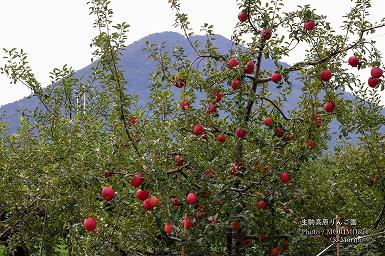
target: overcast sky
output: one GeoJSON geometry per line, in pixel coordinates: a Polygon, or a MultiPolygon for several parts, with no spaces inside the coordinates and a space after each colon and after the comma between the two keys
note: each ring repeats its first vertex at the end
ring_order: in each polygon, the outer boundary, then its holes
{"type": "MultiPolygon", "coordinates": [[[[95,33],[92,28],[93,17],[88,16],[89,10],[86,4],[87,0],[37,0],[33,1],[23,0],[0,0],[2,12],[0,16],[0,48],[22,48],[28,53],[31,65],[38,79],[43,84],[49,84],[48,73],[54,68],[68,64],[77,70],[82,68],[90,63],[91,55],[90,42],[95,33]]],[[[112,0],[112,7],[115,13],[114,22],[120,22],[125,21],[131,25],[128,43],[134,42],[151,33],[166,31],[179,31],[173,28],[174,15],[170,8],[167,0],[112,0]]],[[[238,8],[234,0],[181,0],[183,10],[188,13],[193,27],[198,34],[203,23],[213,24],[215,32],[229,38],[237,21],[238,8]]],[[[331,23],[337,26],[341,25],[341,17],[348,11],[352,0],[325,0],[321,1],[303,0],[287,0],[287,11],[292,10],[298,5],[310,3],[317,9],[318,13],[327,15],[331,23]]],[[[8,79],[0,74],[0,106],[29,95],[30,91],[21,85],[11,86],[8,79]]],[[[373,8],[370,20],[378,20],[384,17],[385,0],[372,0],[373,8]]],[[[379,48],[385,54],[385,29],[381,29],[375,35],[379,48]]],[[[302,55],[300,51],[284,61],[291,63],[299,61],[302,55]]],[[[365,78],[368,71],[360,71],[365,73],[365,78]]],[[[382,102],[385,103],[385,95],[382,102]]]]}

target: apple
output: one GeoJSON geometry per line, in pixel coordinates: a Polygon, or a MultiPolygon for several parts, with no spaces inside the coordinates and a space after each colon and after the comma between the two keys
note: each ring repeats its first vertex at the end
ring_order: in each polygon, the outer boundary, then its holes
{"type": "Polygon", "coordinates": [[[268,241],[269,239],[269,237],[267,235],[263,234],[262,234],[258,236],[258,240],[264,242],[268,241]]]}
{"type": "Polygon", "coordinates": [[[159,197],[154,195],[155,196],[151,196],[149,200],[150,200],[151,205],[154,207],[158,207],[160,205],[160,201],[159,197]]]}
{"type": "Polygon", "coordinates": [[[246,75],[247,74],[252,74],[254,71],[255,65],[253,61],[251,60],[247,62],[247,65],[244,71],[246,75]]]}
{"type": "Polygon", "coordinates": [[[215,98],[215,102],[221,102],[222,98],[223,98],[223,94],[221,92],[217,91],[216,90],[213,94],[214,98],[215,98]]]}
{"type": "Polygon", "coordinates": [[[284,132],[283,128],[279,127],[275,129],[275,134],[278,138],[282,138],[284,134],[284,132]]]}
{"type": "Polygon", "coordinates": [[[267,126],[271,126],[273,123],[273,119],[270,117],[265,117],[263,121],[264,125],[267,126]]]}
{"type": "Polygon", "coordinates": [[[349,65],[353,67],[357,67],[359,63],[359,59],[358,57],[353,55],[354,56],[349,57],[348,62],[349,65]]]}
{"type": "Polygon", "coordinates": [[[216,138],[217,142],[222,143],[224,143],[226,140],[226,135],[222,134],[218,134],[216,138]]]}
{"type": "Polygon", "coordinates": [[[329,101],[325,103],[324,106],[325,111],[330,113],[334,111],[335,107],[335,106],[334,102],[330,101],[329,101]]]}
{"type": "Polygon", "coordinates": [[[309,31],[314,30],[316,25],[316,23],[312,20],[310,20],[304,23],[304,29],[308,30],[309,31]]]}
{"type": "Polygon", "coordinates": [[[267,204],[264,200],[260,200],[257,202],[257,206],[258,208],[263,210],[267,208],[267,204]]]}
{"type": "Polygon", "coordinates": [[[285,184],[286,183],[290,181],[291,180],[291,176],[290,173],[286,172],[282,172],[279,177],[281,182],[285,184]]]}
{"type": "Polygon", "coordinates": [[[272,36],[272,31],[270,29],[264,28],[266,29],[262,29],[260,32],[260,35],[263,40],[269,40],[272,36]]]}
{"type": "Polygon", "coordinates": [[[279,248],[275,247],[271,249],[271,256],[279,256],[280,252],[279,248]]]}
{"type": "Polygon", "coordinates": [[[135,174],[132,180],[131,181],[131,185],[135,188],[139,187],[144,181],[144,179],[142,175],[140,174],[135,174]]]}
{"type": "Polygon", "coordinates": [[[167,234],[171,234],[172,232],[172,225],[168,223],[166,223],[164,229],[165,233],[167,234]]]}
{"type": "Polygon", "coordinates": [[[307,141],[307,146],[309,149],[313,149],[317,146],[316,145],[313,140],[309,139],[307,141]]]}
{"type": "Polygon", "coordinates": [[[177,166],[183,166],[184,162],[183,158],[182,158],[179,154],[175,156],[175,161],[177,166]]]}
{"type": "Polygon", "coordinates": [[[133,127],[137,122],[137,118],[134,116],[130,118],[130,123],[133,127]]]}
{"type": "Polygon", "coordinates": [[[231,58],[228,62],[228,68],[232,69],[236,68],[239,64],[238,60],[235,58],[231,58]]]}
{"type": "Polygon", "coordinates": [[[329,70],[325,70],[321,72],[320,75],[321,80],[325,81],[329,81],[330,80],[332,76],[332,72],[329,70]]]}
{"type": "Polygon", "coordinates": [[[186,198],[188,204],[195,204],[198,200],[198,196],[196,194],[191,192],[191,193],[188,194],[186,198]]]}
{"type": "Polygon", "coordinates": [[[285,204],[282,208],[282,209],[285,213],[289,213],[290,211],[289,207],[285,204]]]}
{"type": "Polygon", "coordinates": [[[210,103],[209,105],[208,103],[208,111],[211,115],[212,114],[217,112],[217,109],[216,104],[214,104],[210,103]]]}
{"type": "Polygon", "coordinates": [[[245,10],[241,11],[238,15],[238,18],[240,22],[244,22],[248,20],[249,16],[247,12],[245,10]]]}
{"type": "Polygon", "coordinates": [[[246,248],[250,248],[252,245],[252,240],[250,239],[246,239],[242,240],[242,246],[246,248]]]}
{"type": "Polygon", "coordinates": [[[115,191],[111,188],[113,187],[104,187],[102,190],[102,191],[101,195],[103,199],[107,201],[111,201],[115,196],[115,191]]]}
{"type": "Polygon", "coordinates": [[[315,122],[318,128],[322,127],[321,126],[322,121],[317,112],[316,111],[313,115],[313,119],[315,122]]]}
{"type": "Polygon", "coordinates": [[[154,207],[151,203],[150,199],[145,199],[143,202],[143,207],[147,210],[152,210],[154,207]]]}
{"type": "Polygon", "coordinates": [[[181,109],[184,110],[188,110],[191,106],[188,100],[187,99],[183,99],[180,104],[181,109]]]}
{"type": "Polygon", "coordinates": [[[96,228],[96,219],[93,217],[89,217],[84,220],[83,225],[86,231],[90,231],[91,232],[95,230],[96,228]]]}
{"type": "Polygon", "coordinates": [[[175,80],[174,83],[177,88],[183,88],[185,86],[186,82],[186,81],[183,77],[178,75],[175,80]]]}
{"type": "Polygon", "coordinates": [[[239,87],[241,83],[241,81],[237,79],[235,80],[234,80],[231,82],[231,86],[233,90],[237,90],[239,87]]]}
{"type": "Polygon", "coordinates": [[[374,78],[380,78],[383,74],[383,70],[381,68],[377,67],[373,67],[371,70],[371,76],[374,78]]]}
{"type": "Polygon", "coordinates": [[[136,192],[136,198],[141,201],[142,201],[146,200],[149,196],[149,192],[145,190],[139,189],[136,192]]]}
{"type": "Polygon", "coordinates": [[[181,223],[183,228],[186,229],[190,229],[193,225],[193,221],[190,217],[187,217],[183,218],[183,219],[181,223]]]}
{"type": "Polygon", "coordinates": [[[172,198],[170,199],[172,203],[173,208],[174,207],[176,207],[180,206],[180,200],[177,198],[172,198]]]}
{"type": "Polygon", "coordinates": [[[279,83],[282,79],[282,75],[279,73],[275,72],[271,74],[271,80],[275,83],[279,83]]]}
{"type": "Polygon", "coordinates": [[[112,177],[113,173],[111,170],[106,170],[104,173],[104,177],[107,178],[112,177]]]}
{"type": "Polygon", "coordinates": [[[368,84],[371,88],[375,88],[376,87],[378,83],[378,79],[373,77],[370,77],[368,80],[368,84]]]}
{"type": "Polygon", "coordinates": [[[248,132],[244,129],[240,127],[238,127],[235,132],[235,136],[240,139],[242,139],[246,137],[247,133],[248,132]]]}
{"type": "Polygon", "coordinates": [[[196,124],[193,130],[194,134],[198,136],[202,135],[204,131],[204,127],[200,124],[196,124]]]}
{"type": "Polygon", "coordinates": [[[241,225],[240,221],[239,220],[235,220],[237,221],[232,222],[231,227],[232,225],[232,231],[235,232],[239,232],[241,225]]]}

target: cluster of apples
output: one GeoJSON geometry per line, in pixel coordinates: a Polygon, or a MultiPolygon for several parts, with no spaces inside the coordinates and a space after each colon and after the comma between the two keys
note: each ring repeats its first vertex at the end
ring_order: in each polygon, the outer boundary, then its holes
{"type": "MultiPolygon", "coordinates": [[[[383,75],[383,71],[380,67],[374,66],[376,67],[372,67],[371,71],[371,75],[368,79],[368,83],[369,87],[374,88],[376,88],[378,84],[381,81],[379,80],[383,75]]],[[[353,67],[357,67],[360,65],[360,61],[358,57],[354,55],[348,58],[348,64],[353,67]]]]}

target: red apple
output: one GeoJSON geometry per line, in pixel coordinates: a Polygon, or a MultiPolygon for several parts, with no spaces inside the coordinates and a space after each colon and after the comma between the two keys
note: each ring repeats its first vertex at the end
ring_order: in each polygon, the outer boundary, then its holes
{"type": "Polygon", "coordinates": [[[182,166],[184,163],[184,161],[182,157],[178,154],[178,155],[175,156],[175,161],[177,166],[182,166]]]}
{"type": "Polygon", "coordinates": [[[290,211],[289,207],[285,204],[282,208],[282,209],[285,213],[289,213],[290,211]]]}
{"type": "Polygon", "coordinates": [[[244,71],[246,75],[247,74],[252,74],[254,72],[254,68],[255,66],[253,61],[251,60],[247,62],[247,65],[244,71]]]}
{"type": "Polygon", "coordinates": [[[252,245],[252,240],[250,239],[246,239],[242,240],[242,246],[246,248],[250,248],[252,245]]]}
{"type": "Polygon", "coordinates": [[[316,25],[316,23],[312,20],[310,20],[304,23],[304,29],[308,30],[309,31],[314,30],[316,25]]]}
{"type": "Polygon", "coordinates": [[[228,67],[231,69],[233,69],[237,67],[239,63],[237,59],[235,58],[231,58],[228,62],[228,67]]]}
{"type": "Polygon", "coordinates": [[[213,94],[214,97],[216,102],[221,102],[222,98],[223,98],[223,94],[221,92],[217,91],[216,90],[213,94]]]}
{"type": "Polygon", "coordinates": [[[204,131],[204,127],[200,124],[196,124],[193,130],[194,134],[198,136],[202,135],[204,131]]]}
{"type": "Polygon", "coordinates": [[[271,249],[271,256],[279,256],[280,255],[280,251],[279,248],[275,248],[277,247],[271,249]]]}
{"type": "Polygon", "coordinates": [[[130,118],[130,123],[131,125],[135,125],[137,122],[137,118],[133,116],[133,117],[130,118]]]}
{"type": "Polygon", "coordinates": [[[208,111],[211,115],[212,114],[217,112],[217,109],[216,104],[211,104],[213,103],[209,104],[208,105],[208,111]]]}
{"type": "Polygon", "coordinates": [[[180,200],[177,198],[172,198],[170,199],[172,203],[173,208],[174,207],[176,207],[180,206],[180,200]]]}
{"type": "Polygon", "coordinates": [[[322,127],[321,126],[322,121],[318,114],[318,113],[315,112],[313,115],[313,119],[315,122],[318,128],[322,127]]]}
{"type": "Polygon", "coordinates": [[[275,134],[278,138],[282,138],[284,134],[284,132],[283,128],[279,127],[275,129],[275,134]]]}
{"type": "Polygon", "coordinates": [[[239,220],[235,220],[237,221],[232,222],[232,231],[235,232],[239,232],[241,225],[240,221],[239,220]]]}
{"type": "Polygon", "coordinates": [[[106,170],[104,173],[104,177],[107,178],[112,177],[113,173],[111,170],[106,170]]]}
{"type": "Polygon", "coordinates": [[[279,177],[281,182],[284,183],[286,183],[290,181],[291,180],[291,176],[290,173],[286,172],[282,172],[284,173],[281,173],[279,177]]]}
{"type": "Polygon", "coordinates": [[[186,80],[181,76],[176,76],[176,78],[174,82],[175,86],[178,88],[183,88],[185,86],[186,82],[186,80]]]}
{"type": "Polygon", "coordinates": [[[274,83],[277,83],[281,81],[282,79],[282,75],[279,73],[274,72],[273,74],[272,72],[271,79],[274,83]]]}
{"type": "Polygon", "coordinates": [[[188,100],[187,99],[183,99],[180,104],[181,109],[184,110],[188,110],[191,106],[188,100]]]}
{"type": "Polygon", "coordinates": [[[241,81],[237,79],[235,80],[234,80],[231,82],[231,86],[233,90],[237,90],[239,87],[241,83],[241,81]]]}
{"type": "Polygon", "coordinates": [[[269,29],[265,29],[267,28],[263,29],[260,31],[260,35],[263,40],[269,40],[272,36],[272,31],[269,29]]]}
{"type": "Polygon", "coordinates": [[[190,229],[193,225],[193,220],[189,217],[185,217],[184,219],[183,217],[182,224],[181,222],[183,228],[186,229],[190,229]]]}
{"type": "Polygon", "coordinates": [[[151,196],[149,200],[150,200],[151,205],[154,207],[158,207],[160,205],[160,201],[159,197],[154,195],[155,196],[151,196]]]}
{"type": "Polygon", "coordinates": [[[167,234],[171,234],[172,232],[172,225],[168,223],[166,223],[164,229],[165,233],[167,234]]]}
{"type": "Polygon", "coordinates": [[[309,139],[307,141],[307,146],[309,149],[313,149],[317,146],[316,145],[313,140],[309,139]]]}
{"type": "Polygon", "coordinates": [[[90,231],[90,232],[95,230],[96,228],[96,219],[93,217],[89,217],[84,220],[83,225],[86,231],[90,231]]]}
{"type": "Polygon", "coordinates": [[[273,119],[270,117],[265,117],[263,121],[264,125],[269,126],[271,126],[273,123],[273,119]]]}
{"type": "Polygon", "coordinates": [[[258,208],[263,210],[267,208],[267,204],[264,200],[260,200],[257,202],[257,206],[258,208]]]}
{"type": "Polygon", "coordinates": [[[248,15],[246,11],[244,10],[242,11],[238,14],[238,18],[240,22],[244,22],[247,21],[249,16],[248,15]]]}
{"type": "Polygon", "coordinates": [[[325,81],[329,81],[330,80],[332,76],[332,72],[329,70],[325,70],[321,72],[320,75],[321,80],[325,81]]]}
{"type": "Polygon", "coordinates": [[[107,201],[111,201],[115,196],[115,191],[111,188],[113,187],[104,187],[101,194],[103,199],[107,201]]]}
{"type": "Polygon", "coordinates": [[[136,192],[136,198],[141,201],[143,201],[147,199],[149,195],[149,192],[145,190],[139,189],[136,192]]]}
{"type": "Polygon", "coordinates": [[[357,67],[359,63],[359,58],[355,56],[351,56],[350,58],[349,56],[348,63],[349,65],[353,67],[357,67]]]}
{"type": "Polygon", "coordinates": [[[374,78],[380,78],[383,74],[383,70],[381,68],[377,67],[373,67],[371,70],[371,76],[374,78]]]}
{"type": "Polygon", "coordinates": [[[235,132],[235,136],[240,139],[242,139],[246,137],[247,133],[248,132],[244,129],[240,127],[238,127],[235,132]]]}
{"type": "Polygon", "coordinates": [[[335,107],[335,106],[334,102],[330,101],[329,101],[325,103],[324,106],[325,111],[330,113],[334,111],[335,107]]]}
{"type": "Polygon", "coordinates": [[[375,88],[376,87],[378,83],[378,79],[376,78],[370,77],[368,80],[368,84],[371,88],[375,88]]]}
{"type": "Polygon", "coordinates": [[[143,202],[143,207],[147,210],[152,210],[154,208],[152,204],[151,203],[150,199],[145,199],[143,202]]]}
{"type": "Polygon", "coordinates": [[[224,143],[226,140],[226,135],[222,134],[218,134],[216,138],[217,142],[222,143],[224,143]]]}
{"type": "Polygon", "coordinates": [[[191,193],[188,194],[186,198],[188,204],[195,204],[198,200],[198,196],[196,194],[191,192],[191,193]]]}
{"type": "Polygon", "coordinates": [[[131,181],[131,185],[135,188],[139,187],[144,181],[144,179],[142,175],[140,174],[136,174],[131,181]]]}

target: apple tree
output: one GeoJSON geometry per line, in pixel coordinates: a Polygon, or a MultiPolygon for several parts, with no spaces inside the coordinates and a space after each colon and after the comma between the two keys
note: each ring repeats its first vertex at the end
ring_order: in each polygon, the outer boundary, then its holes
{"type": "Polygon", "coordinates": [[[99,33],[92,41],[95,61],[90,77],[79,78],[69,66],[51,71],[52,85],[44,89],[35,78],[23,52],[15,49],[5,51],[5,63],[1,70],[15,82],[23,82],[42,103],[33,113],[23,113],[19,133],[9,136],[4,134],[1,149],[2,172],[1,187],[7,190],[0,196],[5,223],[2,234],[10,252],[20,248],[25,254],[50,255],[59,253],[56,246],[64,246],[68,255],[201,255],[205,253],[212,255],[312,255],[330,243],[326,238],[304,244],[306,237],[298,232],[301,222],[314,209],[302,208],[319,206],[319,198],[311,195],[318,185],[305,180],[306,169],[328,149],[329,129],[332,120],[339,120],[344,137],[355,131],[367,132],[368,126],[356,126],[352,119],[357,117],[352,110],[360,110],[352,101],[343,97],[346,87],[356,90],[359,96],[371,94],[376,98],[383,88],[381,56],[368,35],[385,26],[385,20],[371,24],[367,19],[371,0],[353,1],[351,10],[343,19],[343,32],[336,33],[325,16],[319,15],[310,5],[300,6],[293,12],[284,12],[284,0],[266,1],[239,1],[238,22],[232,38],[233,46],[226,54],[218,51],[212,26],[205,23],[202,27],[207,39],[203,44],[192,40],[193,32],[186,13],[182,13],[179,0],[168,0],[176,14],[175,25],[184,32],[191,49],[176,46],[171,52],[165,51],[166,44],[147,43],[146,51],[157,67],[149,77],[151,90],[150,101],[146,106],[137,106],[138,96],[127,94],[126,87],[128,83],[119,65],[129,26],[125,23],[113,25],[109,0],[90,0],[89,5],[99,33]],[[297,46],[307,50],[303,60],[290,66],[280,61],[290,55],[297,46]],[[363,82],[350,71],[359,68],[371,68],[369,80],[363,82]],[[302,90],[296,106],[286,106],[292,90],[302,90]],[[302,88],[296,88],[295,80],[301,81],[302,88]]]}

